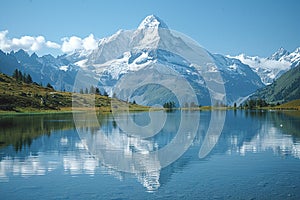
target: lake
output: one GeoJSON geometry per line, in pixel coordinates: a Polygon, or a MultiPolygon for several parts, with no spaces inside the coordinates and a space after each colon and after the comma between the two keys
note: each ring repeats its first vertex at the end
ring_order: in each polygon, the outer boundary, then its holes
{"type": "Polygon", "coordinates": [[[123,114],[105,114],[97,115],[84,113],[66,114],[20,115],[0,116],[0,183],[1,199],[134,199],[300,199],[300,113],[295,111],[284,112],[270,111],[252,111],[231,110],[227,111],[180,111],[168,112],[160,111],[123,114]]]}

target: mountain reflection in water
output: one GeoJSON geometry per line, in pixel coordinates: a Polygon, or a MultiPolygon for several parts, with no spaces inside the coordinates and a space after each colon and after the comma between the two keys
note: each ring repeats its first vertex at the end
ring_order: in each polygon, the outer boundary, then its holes
{"type": "MultiPolygon", "coordinates": [[[[198,157],[199,150],[204,144],[212,112],[200,112],[200,119],[196,136],[186,152],[177,160],[162,169],[160,158],[156,155],[150,157],[151,152],[158,151],[171,142],[175,138],[182,117],[186,115],[192,115],[192,112],[181,113],[180,111],[167,113],[167,120],[162,130],[154,136],[149,138],[132,137],[120,129],[112,115],[99,115],[97,123],[85,119],[90,119],[82,113],[82,123],[78,129],[80,133],[76,132],[72,114],[35,115],[11,116],[7,117],[1,116],[0,121],[1,128],[0,133],[0,182],[9,182],[12,177],[19,177],[44,176],[60,170],[65,174],[73,176],[85,174],[92,176],[99,174],[108,174],[122,180],[128,177],[134,177],[149,191],[156,191],[170,180],[173,174],[189,167],[190,163],[203,161],[208,162],[217,155],[228,156],[247,156],[248,154],[272,151],[275,156],[300,159],[300,117],[294,112],[244,111],[238,110],[234,111],[212,111],[216,112],[223,112],[226,118],[222,133],[218,136],[213,135],[207,140],[216,141],[209,146],[211,150],[203,159],[198,157]],[[130,173],[124,172],[120,166],[131,169],[130,173]]],[[[131,117],[138,123],[146,125],[149,120],[148,113],[130,113],[131,117]]]]}

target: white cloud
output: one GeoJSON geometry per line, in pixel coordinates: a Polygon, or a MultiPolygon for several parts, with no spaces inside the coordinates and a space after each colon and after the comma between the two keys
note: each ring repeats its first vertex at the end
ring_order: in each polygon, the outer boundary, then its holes
{"type": "Polygon", "coordinates": [[[7,35],[8,34],[8,30],[3,30],[5,31],[0,31],[0,49],[7,52],[12,50],[16,51],[20,49],[22,49],[26,51],[36,52],[46,47],[47,48],[52,48],[56,49],[60,48],[60,45],[54,42],[48,41],[42,36],[32,37],[34,36],[23,36],[19,38],[14,38],[10,39],[7,35]]]}
{"type": "Polygon", "coordinates": [[[98,46],[98,41],[95,39],[93,34],[90,34],[89,36],[83,39],[83,48],[86,50],[93,50],[97,48],[98,46]]]}
{"type": "Polygon", "coordinates": [[[8,30],[3,30],[5,31],[0,31],[0,50],[7,52],[13,51],[17,51],[20,49],[30,52],[48,52],[52,50],[58,50],[64,53],[69,53],[75,50],[80,49],[87,50],[87,51],[96,49],[98,46],[98,40],[96,40],[93,34],[91,34],[84,38],[76,37],[78,36],[65,37],[61,39],[62,43],[63,44],[59,44],[51,41],[47,41],[44,36],[30,36],[26,35],[18,38],[8,38],[8,30]]]}
{"type": "Polygon", "coordinates": [[[8,51],[10,48],[10,46],[7,41],[6,36],[8,33],[8,31],[6,30],[2,31],[0,31],[0,49],[4,51],[8,51]]]}
{"type": "Polygon", "coordinates": [[[83,39],[80,38],[76,36],[66,37],[62,39],[63,42],[61,50],[65,53],[71,52],[75,50],[81,49],[88,50],[93,50],[97,48],[98,47],[98,43],[96,39],[95,39],[93,34],[90,34],[89,36],[83,39]]]}
{"type": "Polygon", "coordinates": [[[62,40],[63,42],[61,50],[66,53],[69,52],[71,52],[77,49],[82,49],[82,39],[78,37],[74,36],[73,36],[69,38],[67,37],[63,38],[62,40]]]}
{"type": "Polygon", "coordinates": [[[61,48],[62,47],[58,44],[54,42],[48,41],[46,42],[46,46],[50,48],[57,49],[61,48]]]}

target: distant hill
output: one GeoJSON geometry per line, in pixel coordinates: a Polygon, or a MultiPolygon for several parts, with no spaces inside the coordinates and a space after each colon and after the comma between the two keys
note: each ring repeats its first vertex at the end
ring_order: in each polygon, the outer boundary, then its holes
{"type": "Polygon", "coordinates": [[[258,90],[255,94],[250,97],[252,98],[260,98],[265,100],[269,103],[283,103],[297,99],[300,99],[300,64],[297,65],[297,66],[291,69],[285,73],[271,84],[262,89],[258,90]]]}
{"type": "Polygon", "coordinates": [[[15,79],[4,74],[0,74],[0,110],[15,111],[20,111],[24,109],[35,110],[35,109],[40,110],[57,110],[62,107],[71,107],[71,93],[61,93],[57,92],[51,88],[41,86],[35,83],[28,84],[22,81],[18,81],[15,79]]]}
{"type": "MultiPolygon", "coordinates": [[[[0,74],[0,111],[12,111],[19,112],[51,110],[72,110],[72,98],[73,93],[67,92],[55,91],[51,86],[47,87],[43,87],[34,82],[29,84],[22,81],[18,81],[14,78],[1,73],[0,74]]],[[[97,110],[106,111],[110,111],[111,107],[111,101],[112,99],[106,96],[99,95],[95,95],[95,99],[93,99],[94,96],[90,94],[78,94],[77,96],[73,101],[79,101],[75,104],[79,105],[83,105],[82,107],[86,108],[90,107],[93,108],[93,102],[97,110]]],[[[147,107],[144,107],[130,103],[129,108],[133,110],[140,110],[147,109],[147,107]]],[[[125,104],[127,103],[116,100],[119,103],[125,104]]]]}
{"type": "Polygon", "coordinates": [[[285,109],[296,109],[300,110],[300,99],[296,99],[298,100],[294,100],[283,104],[279,106],[278,107],[278,108],[285,109]]]}

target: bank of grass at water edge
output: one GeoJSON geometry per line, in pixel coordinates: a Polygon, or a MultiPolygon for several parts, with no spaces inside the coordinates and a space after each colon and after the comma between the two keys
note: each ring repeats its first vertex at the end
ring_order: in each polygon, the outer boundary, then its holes
{"type": "MultiPolygon", "coordinates": [[[[90,112],[94,111],[97,113],[111,113],[112,111],[111,107],[96,107],[92,108],[82,107],[78,107],[74,108],[70,107],[64,107],[66,108],[61,108],[58,110],[43,110],[28,108],[17,108],[16,107],[17,111],[6,111],[0,110],[0,115],[19,115],[38,114],[59,114],[79,112],[90,112]]],[[[149,111],[150,107],[145,106],[141,106],[137,105],[138,106],[129,106],[128,111],[131,112],[140,112],[149,111]]]]}
{"type": "Polygon", "coordinates": [[[289,102],[283,104],[275,107],[275,108],[280,109],[289,109],[296,110],[300,110],[300,99],[296,99],[298,100],[293,100],[289,102]]]}
{"type": "MultiPolygon", "coordinates": [[[[78,112],[89,112],[94,111],[97,113],[112,113],[112,106],[104,106],[102,107],[74,107],[76,108],[68,107],[63,107],[56,110],[45,109],[23,108],[16,108],[17,111],[6,111],[0,110],[0,115],[11,115],[34,114],[58,114],[78,112]]],[[[122,102],[123,105],[116,109],[117,112],[123,112],[127,111],[132,112],[158,111],[160,110],[171,111],[168,109],[155,107],[143,106],[135,104],[131,104],[127,105],[127,103],[122,102]]],[[[271,107],[267,107],[255,108],[251,110],[263,110],[286,111],[300,111],[300,100],[294,100],[296,101],[286,103],[279,106],[271,107]]],[[[224,107],[204,106],[199,107],[184,108],[175,108],[170,110],[194,111],[199,111],[228,110],[249,110],[245,109],[230,107],[224,107]]]]}
{"type": "Polygon", "coordinates": [[[114,107],[126,108],[130,111],[147,111],[150,107],[135,104],[123,101],[98,94],[83,94],[59,91],[54,90],[52,87],[44,87],[35,83],[26,83],[22,81],[18,81],[12,77],[0,73],[0,114],[4,115],[11,114],[35,114],[66,113],[78,111],[82,112],[94,110],[105,113],[111,112],[113,104],[114,107]]]}
{"type": "Polygon", "coordinates": [[[187,110],[197,110],[201,111],[210,110],[269,110],[288,111],[300,111],[300,99],[298,99],[276,106],[257,107],[252,108],[252,109],[240,107],[226,106],[220,106],[222,107],[214,106],[206,106],[194,107],[184,108],[186,107],[180,108],[176,108],[174,109],[187,110]]]}
{"type": "Polygon", "coordinates": [[[264,110],[269,110],[286,111],[300,111],[300,99],[296,99],[298,100],[294,100],[280,105],[275,106],[271,106],[255,108],[253,109],[255,110],[259,109],[264,110]]]}

